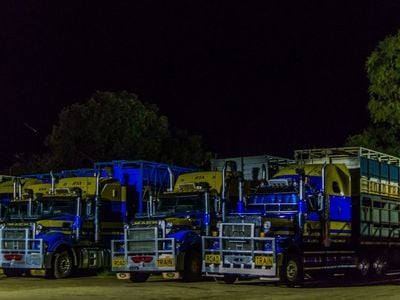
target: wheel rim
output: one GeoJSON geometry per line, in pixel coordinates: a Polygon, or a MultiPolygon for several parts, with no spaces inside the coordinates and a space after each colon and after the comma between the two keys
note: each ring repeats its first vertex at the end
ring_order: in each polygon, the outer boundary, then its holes
{"type": "Polygon", "coordinates": [[[367,259],[363,258],[359,263],[358,268],[360,272],[360,273],[362,276],[366,276],[368,274],[370,266],[370,264],[367,259]]]}
{"type": "Polygon", "coordinates": [[[386,261],[380,257],[379,257],[374,261],[373,266],[376,275],[383,275],[386,265],[386,261]]]}
{"type": "Polygon", "coordinates": [[[60,272],[64,273],[68,273],[71,268],[71,262],[67,256],[65,256],[67,255],[63,256],[60,262],[59,268],[60,272]]]}
{"type": "Polygon", "coordinates": [[[286,276],[288,280],[289,281],[293,282],[297,280],[298,274],[298,265],[295,260],[291,260],[287,263],[286,270],[286,276]]]}
{"type": "Polygon", "coordinates": [[[58,260],[57,269],[58,269],[58,273],[62,276],[68,276],[70,272],[71,268],[71,261],[68,255],[61,255],[58,260]]]}
{"type": "Polygon", "coordinates": [[[196,274],[200,272],[200,262],[195,258],[191,260],[191,268],[192,272],[196,274]]]}

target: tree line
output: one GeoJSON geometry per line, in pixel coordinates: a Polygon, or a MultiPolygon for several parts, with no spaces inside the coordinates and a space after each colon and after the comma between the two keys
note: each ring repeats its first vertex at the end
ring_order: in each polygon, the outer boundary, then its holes
{"type": "Polygon", "coordinates": [[[145,160],[162,162],[181,166],[202,167],[209,159],[211,154],[203,149],[201,136],[191,134],[186,130],[170,128],[167,117],[161,114],[157,106],[140,101],[137,95],[126,91],[118,92],[106,92],[96,91],[87,101],[76,103],[64,108],[59,114],[58,121],[52,128],[51,132],[46,138],[44,143],[48,150],[44,153],[30,155],[14,163],[11,169],[17,174],[43,172],[50,170],[59,170],[92,167],[94,162],[125,159],[132,160],[145,160]]]}

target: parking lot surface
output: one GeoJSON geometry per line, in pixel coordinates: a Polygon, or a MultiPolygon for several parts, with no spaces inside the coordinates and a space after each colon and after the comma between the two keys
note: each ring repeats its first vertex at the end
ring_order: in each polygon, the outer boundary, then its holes
{"type": "Polygon", "coordinates": [[[94,276],[56,280],[30,277],[6,277],[0,274],[0,299],[27,299],[31,300],[40,299],[134,299],[142,300],[149,299],[208,299],[223,299],[227,300],[246,299],[252,300],[259,299],[362,299],[400,299],[400,281],[393,281],[377,284],[349,284],[342,282],[312,284],[297,288],[290,288],[283,286],[277,286],[271,283],[246,281],[228,285],[216,282],[212,280],[190,283],[171,280],[165,280],[157,276],[150,277],[149,281],[142,283],[133,283],[128,280],[119,280],[112,276],[94,276]]]}

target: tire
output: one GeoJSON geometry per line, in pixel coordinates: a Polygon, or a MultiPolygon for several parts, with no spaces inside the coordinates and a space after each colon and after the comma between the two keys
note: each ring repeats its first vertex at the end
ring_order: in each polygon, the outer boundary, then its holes
{"type": "Polygon", "coordinates": [[[131,273],[130,274],[130,279],[132,282],[139,283],[147,281],[150,275],[149,273],[133,272],[131,273]]]}
{"type": "Polygon", "coordinates": [[[290,287],[292,287],[303,284],[304,278],[304,274],[303,267],[300,261],[300,258],[296,255],[289,255],[286,260],[285,258],[285,263],[283,264],[283,268],[282,272],[283,276],[283,280],[286,285],[290,287]]]}
{"type": "Polygon", "coordinates": [[[71,255],[66,251],[62,251],[55,254],[54,259],[53,266],[53,270],[52,274],[55,279],[67,278],[68,277],[72,274],[73,267],[73,263],[71,255]]]}
{"type": "Polygon", "coordinates": [[[186,252],[184,263],[184,269],[182,273],[182,281],[189,282],[199,281],[201,278],[202,267],[201,266],[201,256],[199,252],[197,251],[191,251],[187,253],[186,252]]]}
{"type": "Polygon", "coordinates": [[[388,267],[388,263],[386,257],[382,256],[378,256],[373,260],[372,265],[372,275],[375,277],[380,278],[385,276],[388,267]]]}
{"type": "Polygon", "coordinates": [[[356,273],[356,278],[362,280],[367,279],[370,277],[371,273],[371,265],[370,260],[367,255],[364,255],[360,256],[357,266],[356,273]]]}

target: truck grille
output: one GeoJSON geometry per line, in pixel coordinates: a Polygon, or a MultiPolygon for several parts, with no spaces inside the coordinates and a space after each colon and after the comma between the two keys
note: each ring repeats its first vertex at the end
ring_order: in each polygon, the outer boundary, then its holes
{"type": "Polygon", "coordinates": [[[222,249],[227,250],[241,251],[244,250],[252,250],[252,245],[251,240],[244,238],[250,238],[254,236],[253,232],[254,230],[254,225],[248,223],[244,224],[237,223],[233,224],[223,224],[222,232],[224,237],[228,239],[224,239],[222,245],[222,249]]]}
{"type": "Polygon", "coordinates": [[[44,255],[43,240],[31,238],[33,233],[31,229],[27,228],[5,228],[0,230],[0,266],[3,268],[21,269],[34,268],[43,268],[43,259],[44,255]]]}
{"type": "Polygon", "coordinates": [[[202,237],[202,253],[203,261],[202,270],[208,276],[213,276],[213,274],[231,274],[236,276],[240,274],[253,276],[277,278],[277,263],[275,247],[275,238],[267,237],[259,237],[257,233],[260,227],[260,222],[248,222],[252,220],[244,220],[245,222],[240,222],[243,220],[232,220],[232,222],[224,223],[220,223],[220,236],[210,236],[202,237]]]}
{"type": "Polygon", "coordinates": [[[155,242],[157,238],[158,234],[158,227],[146,227],[144,228],[132,228],[127,230],[127,247],[128,251],[141,252],[146,253],[150,252],[154,252],[156,248],[155,242]]]}
{"type": "Polygon", "coordinates": [[[26,229],[9,229],[5,230],[1,230],[1,248],[4,250],[23,250],[27,247],[26,243],[29,238],[30,232],[30,230],[26,229]]]}
{"type": "Polygon", "coordinates": [[[223,229],[223,236],[230,237],[249,237],[253,236],[251,224],[224,224],[223,229]]]}

